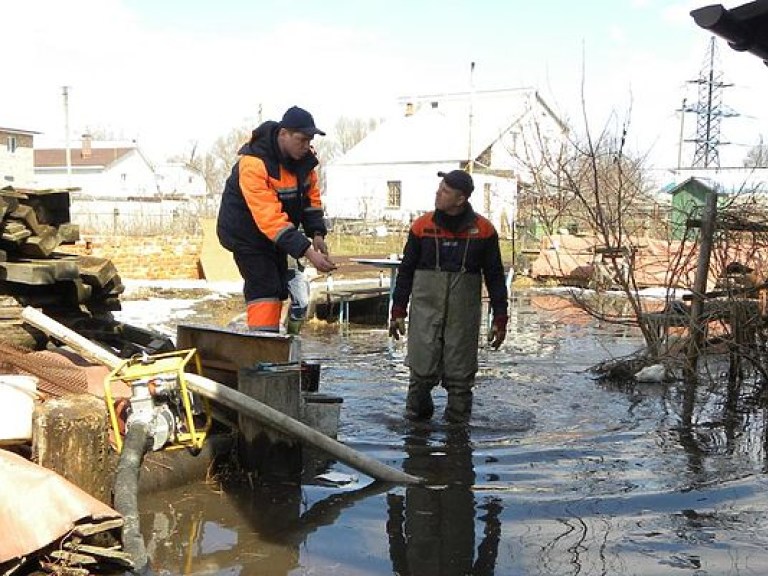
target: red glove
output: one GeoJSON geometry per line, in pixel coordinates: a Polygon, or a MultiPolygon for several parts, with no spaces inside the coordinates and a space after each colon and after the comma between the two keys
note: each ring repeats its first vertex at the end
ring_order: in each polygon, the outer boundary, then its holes
{"type": "Polygon", "coordinates": [[[508,320],[508,316],[505,315],[501,316],[495,316],[493,319],[491,329],[488,335],[488,339],[492,348],[494,349],[498,349],[504,341],[506,337],[506,328],[508,320]]]}

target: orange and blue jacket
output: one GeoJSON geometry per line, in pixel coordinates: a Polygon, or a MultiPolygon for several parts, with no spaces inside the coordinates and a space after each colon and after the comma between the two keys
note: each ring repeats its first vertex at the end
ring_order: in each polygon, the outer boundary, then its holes
{"type": "Polygon", "coordinates": [[[269,252],[276,251],[300,258],[312,243],[307,237],[326,233],[316,169],[318,161],[312,150],[298,162],[282,155],[277,144],[278,122],[268,120],[255,129],[249,142],[239,150],[240,157],[226,182],[217,219],[217,234],[223,247],[234,252],[269,252]]]}
{"type": "Polygon", "coordinates": [[[446,272],[459,272],[483,275],[494,318],[506,318],[508,309],[506,279],[501,254],[498,235],[492,223],[486,218],[478,214],[469,205],[461,215],[450,216],[438,210],[424,214],[412,223],[404,249],[402,262],[398,268],[398,274],[393,296],[392,317],[405,317],[412,289],[414,275],[417,270],[438,270],[446,272]]]}

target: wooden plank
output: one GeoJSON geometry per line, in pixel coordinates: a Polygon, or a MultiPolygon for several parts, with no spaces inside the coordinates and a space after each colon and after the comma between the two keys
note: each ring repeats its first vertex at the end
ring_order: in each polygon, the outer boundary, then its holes
{"type": "Polygon", "coordinates": [[[15,210],[9,213],[9,218],[17,219],[26,223],[27,227],[31,229],[35,234],[39,234],[49,226],[40,223],[34,210],[31,206],[24,204],[20,204],[15,210]]]}
{"type": "Polygon", "coordinates": [[[217,369],[232,367],[235,371],[239,368],[255,366],[260,363],[284,363],[292,360],[291,356],[294,340],[293,336],[252,332],[244,332],[211,326],[189,325],[182,324],[177,327],[177,347],[181,349],[196,348],[202,363],[204,375],[208,368],[217,369]]]}
{"type": "Polygon", "coordinates": [[[19,243],[33,235],[32,231],[25,227],[21,223],[6,222],[0,238],[5,241],[15,243],[19,243]]]}
{"type": "Polygon", "coordinates": [[[69,564],[84,565],[93,565],[99,562],[91,556],[62,550],[55,550],[50,553],[50,556],[69,564]]]}
{"type": "Polygon", "coordinates": [[[21,315],[22,308],[19,306],[0,306],[0,319],[20,319],[21,315]]]}
{"type": "Polygon", "coordinates": [[[79,279],[79,274],[76,262],[71,261],[42,259],[33,261],[13,262],[0,262],[0,270],[5,271],[4,280],[17,283],[36,285],[45,285],[52,284],[58,281],[79,279]]]}
{"type": "Polygon", "coordinates": [[[105,558],[128,567],[133,566],[130,554],[124,552],[117,548],[107,548],[80,543],[66,542],[63,547],[71,551],[95,557],[105,558]]]}
{"type": "Polygon", "coordinates": [[[80,240],[79,225],[74,223],[63,223],[58,226],[58,231],[61,243],[66,244],[71,244],[75,243],[80,240]]]}
{"type": "Polygon", "coordinates": [[[102,521],[78,524],[73,528],[73,533],[78,536],[83,537],[87,537],[95,534],[122,527],[124,523],[123,518],[115,518],[102,521]]]}
{"type": "Polygon", "coordinates": [[[80,271],[81,277],[88,283],[100,287],[104,287],[119,273],[110,259],[85,255],[77,256],[77,261],[80,271]]]}
{"type": "Polygon", "coordinates": [[[61,243],[57,229],[53,227],[47,226],[45,230],[39,234],[29,237],[19,248],[20,253],[26,256],[34,258],[48,258],[61,243]]]}

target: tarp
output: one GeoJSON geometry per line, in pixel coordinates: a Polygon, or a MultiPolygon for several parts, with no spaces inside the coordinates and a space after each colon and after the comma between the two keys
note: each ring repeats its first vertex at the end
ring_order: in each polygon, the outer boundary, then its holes
{"type": "Polygon", "coordinates": [[[31,462],[12,452],[0,449],[0,519],[0,564],[32,553],[68,534],[77,523],[120,518],[120,514],[54,472],[31,462]]]}

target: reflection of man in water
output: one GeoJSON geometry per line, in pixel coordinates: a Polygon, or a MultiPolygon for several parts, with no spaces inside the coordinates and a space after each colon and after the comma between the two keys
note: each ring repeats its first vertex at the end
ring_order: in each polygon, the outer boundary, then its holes
{"type": "Polygon", "coordinates": [[[468,433],[464,428],[447,432],[445,448],[430,446],[428,433],[409,437],[405,447],[408,454],[403,466],[406,472],[427,478],[427,485],[409,485],[404,496],[388,494],[388,529],[390,554],[394,574],[419,576],[479,575],[493,575],[495,567],[501,528],[498,517],[502,509],[498,499],[489,499],[479,507],[486,512],[479,519],[485,523],[483,540],[475,552],[475,502],[472,486],[475,478],[472,462],[472,452],[468,433]]]}

